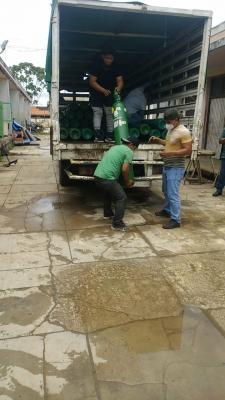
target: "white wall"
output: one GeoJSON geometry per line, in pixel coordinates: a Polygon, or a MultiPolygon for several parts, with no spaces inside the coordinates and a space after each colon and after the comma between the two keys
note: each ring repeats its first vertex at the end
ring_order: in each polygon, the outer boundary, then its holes
{"type": "Polygon", "coordinates": [[[7,78],[1,77],[0,80],[0,101],[3,102],[3,120],[4,118],[3,127],[3,135],[6,136],[8,135],[9,131],[9,126],[11,118],[11,108],[10,99],[9,82],[7,78]]]}

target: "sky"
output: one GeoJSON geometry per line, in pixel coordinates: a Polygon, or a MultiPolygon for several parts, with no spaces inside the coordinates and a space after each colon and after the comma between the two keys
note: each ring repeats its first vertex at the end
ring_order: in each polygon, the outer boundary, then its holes
{"type": "MultiPolygon", "coordinates": [[[[9,40],[8,44],[4,52],[1,56],[8,66],[22,62],[30,62],[37,66],[45,67],[45,62],[51,6],[51,0],[6,0],[0,3],[0,13],[1,17],[0,32],[0,44],[5,40],[9,40]]],[[[142,0],[143,3],[155,6],[181,8],[189,8],[204,10],[209,10],[213,11],[213,26],[217,25],[225,20],[224,6],[222,0],[178,0],[142,0]]]]}

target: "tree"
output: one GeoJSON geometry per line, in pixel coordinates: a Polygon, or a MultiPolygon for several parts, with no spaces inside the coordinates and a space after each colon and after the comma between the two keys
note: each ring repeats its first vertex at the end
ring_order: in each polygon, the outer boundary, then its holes
{"type": "Polygon", "coordinates": [[[42,92],[46,87],[45,79],[45,69],[41,67],[37,67],[32,64],[33,63],[24,62],[22,63],[17,64],[19,65],[13,65],[11,68],[11,72],[24,88],[32,99],[33,104],[37,104],[39,98],[42,92]]]}

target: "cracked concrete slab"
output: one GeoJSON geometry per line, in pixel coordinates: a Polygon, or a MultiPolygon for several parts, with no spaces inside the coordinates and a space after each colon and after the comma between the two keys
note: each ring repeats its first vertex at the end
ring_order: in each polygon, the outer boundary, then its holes
{"type": "Polygon", "coordinates": [[[61,326],[49,323],[48,321],[45,321],[38,327],[33,331],[33,334],[38,335],[45,335],[49,333],[52,333],[64,331],[64,330],[61,326]]]}
{"type": "Polygon", "coordinates": [[[58,230],[65,230],[64,219],[61,210],[50,210],[45,212],[35,213],[28,206],[24,205],[17,205],[17,206],[6,208],[5,207],[0,210],[0,233],[15,233],[47,231],[58,230]]]}
{"type": "Polygon", "coordinates": [[[57,191],[57,184],[53,183],[48,183],[50,184],[36,184],[38,185],[32,184],[14,184],[11,190],[12,195],[14,193],[19,194],[17,193],[32,192],[47,192],[45,193],[53,192],[57,191]]]}
{"type": "Polygon", "coordinates": [[[163,384],[144,384],[136,385],[117,382],[113,382],[107,381],[109,382],[101,382],[99,383],[101,399],[104,400],[116,400],[120,399],[127,400],[138,400],[136,399],[144,400],[148,400],[152,399],[157,400],[165,400],[165,389],[163,384]]]}
{"type": "Polygon", "coordinates": [[[159,226],[153,226],[145,225],[137,228],[144,236],[158,254],[162,256],[167,256],[172,255],[192,253],[204,253],[207,248],[208,253],[210,251],[223,251],[225,248],[225,236],[218,236],[214,230],[209,229],[199,226],[198,225],[198,229],[190,225],[186,226],[182,226],[182,229],[166,230],[159,226]]]}
{"type": "Polygon", "coordinates": [[[225,333],[225,308],[219,308],[221,309],[209,310],[209,313],[208,313],[213,322],[218,326],[223,333],[224,335],[225,333]]]}
{"type": "Polygon", "coordinates": [[[97,399],[92,368],[89,356],[86,338],[84,335],[80,335],[69,332],[48,334],[45,339],[45,358],[46,386],[47,396],[48,400],[59,400],[63,398],[68,400],[93,399],[97,399]]]}
{"type": "Polygon", "coordinates": [[[135,258],[139,258],[155,256],[155,252],[153,250],[136,229],[131,229],[127,232],[119,232],[111,230],[111,227],[94,228],[83,230],[69,231],[69,243],[74,263],[83,262],[90,262],[108,260],[135,258]]]}
{"type": "Polygon", "coordinates": [[[89,264],[82,264],[75,266],[64,266],[53,268],[56,293],[55,297],[56,303],[56,307],[51,314],[50,319],[52,323],[56,322],[63,326],[67,329],[79,332],[88,332],[136,320],[150,318],[158,318],[163,316],[176,315],[180,313],[180,307],[176,297],[170,287],[166,283],[160,270],[158,260],[153,259],[145,259],[145,264],[140,260],[130,260],[128,266],[125,261],[93,263],[89,264]]]}
{"type": "Polygon", "coordinates": [[[167,387],[167,400],[189,400],[190,398],[194,400],[200,400],[223,399],[225,394],[225,382],[224,378],[225,372],[225,365],[215,366],[197,366],[184,363],[179,363],[169,366],[165,379],[167,387]]]}
{"type": "MultiPolygon", "coordinates": [[[[65,219],[66,229],[70,230],[92,228],[102,226],[111,225],[112,220],[103,220],[103,212],[102,208],[96,208],[92,207],[85,205],[87,206],[79,206],[79,210],[71,208],[65,209],[63,207],[63,214],[65,219]]],[[[124,222],[130,226],[139,225],[145,224],[145,220],[140,214],[136,213],[132,213],[128,211],[125,215],[124,222]]]]}
{"type": "Polygon", "coordinates": [[[54,306],[54,302],[50,295],[37,288],[28,288],[30,289],[14,290],[9,290],[0,292],[0,339],[28,335],[45,320],[54,306]]]}
{"type": "Polygon", "coordinates": [[[138,321],[121,326],[107,329],[100,332],[89,334],[89,339],[99,386],[103,388],[104,400],[114,399],[112,391],[114,387],[118,394],[118,398],[123,398],[121,393],[125,392],[126,397],[132,390],[141,395],[143,386],[144,395],[148,394],[149,398],[153,398],[151,391],[156,390],[159,399],[181,400],[189,400],[192,393],[194,400],[217,398],[223,400],[225,393],[224,373],[225,369],[224,362],[225,339],[200,310],[193,308],[185,308],[181,316],[170,318],[161,318],[154,320],[138,321]],[[175,350],[171,345],[170,337],[172,333],[180,337],[175,350]],[[219,397],[214,397],[212,393],[216,393],[219,397]]]}
{"type": "Polygon", "coordinates": [[[53,167],[51,164],[47,165],[43,164],[45,165],[40,164],[40,165],[31,166],[30,165],[28,169],[27,166],[22,166],[16,178],[15,183],[16,185],[20,184],[31,185],[35,182],[35,185],[46,184],[54,184],[56,180],[54,172],[53,167]]]}
{"type": "Polygon", "coordinates": [[[0,194],[8,194],[11,188],[11,185],[0,185],[0,194]]]}
{"type": "Polygon", "coordinates": [[[46,198],[49,199],[49,198],[56,199],[52,201],[57,203],[59,200],[59,195],[58,193],[50,192],[34,192],[30,191],[32,192],[9,193],[6,199],[6,201],[4,205],[5,208],[12,208],[17,207],[23,205],[30,205],[32,206],[34,202],[36,204],[39,200],[43,200],[44,202],[46,198]]]}
{"type": "Polygon", "coordinates": [[[64,188],[56,184],[58,164],[50,159],[44,136],[38,148],[14,149],[19,153],[18,164],[9,168],[0,167],[0,343],[3,347],[4,354],[0,351],[0,399],[5,400],[38,399],[53,400],[121,400],[189,400],[191,396],[195,400],[214,400],[216,395],[219,400],[225,399],[224,380],[224,335],[225,295],[223,261],[225,237],[224,218],[224,197],[212,198],[212,184],[182,186],[182,228],[168,233],[159,226],[166,220],[155,217],[154,212],[163,205],[160,183],[154,181],[152,190],[133,189],[129,191],[125,221],[132,226],[129,233],[112,232],[110,228],[110,222],[102,219],[102,194],[96,192],[95,185],[79,183],[71,188],[64,188]],[[180,303],[190,303],[206,309],[207,316],[196,308],[182,308],[180,303]]]}
{"type": "MultiPolygon", "coordinates": [[[[22,260],[26,259],[30,257],[31,262],[37,262],[40,264],[41,260],[37,261],[35,256],[39,251],[43,258],[44,254],[48,253],[46,260],[43,260],[44,264],[43,266],[47,266],[49,263],[49,261],[56,265],[59,265],[71,262],[71,256],[66,233],[54,231],[46,233],[45,232],[37,233],[30,233],[10,234],[10,241],[7,234],[0,234],[0,254],[4,253],[8,255],[8,261],[10,260],[13,254],[17,254],[19,258],[19,254],[23,253],[22,260]],[[34,259],[31,257],[34,252],[34,259]],[[23,254],[27,253],[26,256],[23,254]]],[[[21,260],[17,262],[22,264],[21,260]]],[[[15,257],[14,255],[14,262],[16,262],[15,257]]],[[[7,257],[5,256],[6,261],[7,261],[7,257]]],[[[6,270],[5,266],[2,267],[6,270]]]]}
{"type": "Polygon", "coordinates": [[[3,206],[7,198],[7,194],[0,194],[0,207],[4,207],[3,206]]]}
{"type": "Polygon", "coordinates": [[[38,268],[36,269],[32,268],[20,270],[0,271],[0,290],[17,289],[22,288],[26,288],[50,285],[51,281],[51,277],[48,267],[38,268]]]}
{"type": "Polygon", "coordinates": [[[48,249],[52,265],[59,265],[71,263],[71,254],[68,242],[67,232],[59,232],[53,231],[55,232],[48,232],[48,236],[50,241],[48,249]]]}
{"type": "Polygon", "coordinates": [[[3,400],[21,400],[19,399],[28,400],[44,400],[44,390],[43,367],[43,349],[44,351],[43,340],[41,337],[26,337],[18,339],[0,340],[0,371],[1,375],[0,380],[0,398],[3,400]]]}
{"type": "Polygon", "coordinates": [[[160,260],[164,266],[163,273],[167,281],[172,285],[178,296],[182,304],[191,304],[196,305],[202,308],[216,308],[223,307],[225,303],[225,281],[224,258],[224,252],[214,252],[212,253],[206,253],[199,255],[194,254],[171,257],[172,258],[164,258],[160,260]]]}
{"type": "Polygon", "coordinates": [[[19,252],[13,253],[11,252],[1,253],[0,258],[1,256],[0,271],[5,271],[21,269],[21,270],[29,268],[39,268],[52,265],[51,264],[51,262],[49,254],[47,250],[35,250],[31,252],[19,252]]]}

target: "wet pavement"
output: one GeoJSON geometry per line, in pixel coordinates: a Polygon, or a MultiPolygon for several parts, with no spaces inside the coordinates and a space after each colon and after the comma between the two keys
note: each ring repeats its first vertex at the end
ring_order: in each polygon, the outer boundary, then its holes
{"type": "Polygon", "coordinates": [[[111,231],[109,222],[102,219],[102,200],[92,184],[79,184],[70,188],[61,188],[57,182],[57,166],[50,158],[47,138],[43,138],[40,147],[23,147],[12,149],[19,159],[18,164],[7,168],[0,162],[0,400],[7,400],[178,400],[224,400],[225,392],[225,197],[212,198],[212,183],[182,185],[182,228],[171,231],[162,230],[161,225],[165,220],[155,217],[154,213],[163,203],[159,183],[154,183],[150,191],[134,189],[129,192],[129,200],[125,219],[130,228],[128,233],[111,231]]]}

